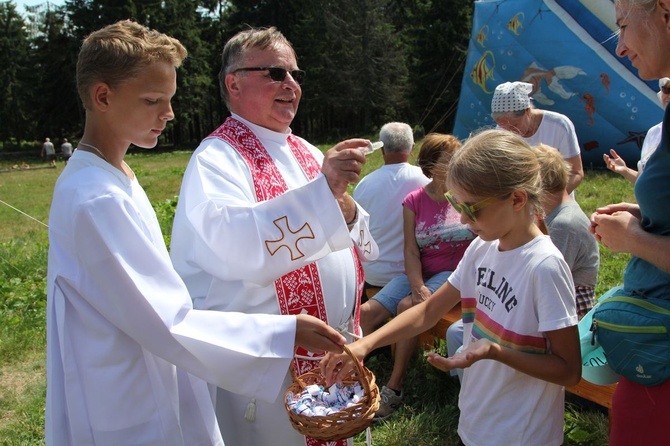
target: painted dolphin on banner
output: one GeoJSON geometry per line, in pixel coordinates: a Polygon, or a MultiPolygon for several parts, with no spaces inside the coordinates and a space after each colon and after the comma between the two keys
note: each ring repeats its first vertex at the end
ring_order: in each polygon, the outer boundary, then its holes
{"type": "Polygon", "coordinates": [[[492,93],[498,84],[508,81],[522,80],[533,84],[534,105],[543,109],[556,111],[570,117],[576,128],[585,167],[604,167],[602,155],[613,148],[632,166],[639,160],[641,143],[648,129],[662,120],[663,111],[656,95],[658,83],[641,80],[627,59],[618,58],[615,53],[617,43],[614,4],[612,0],[475,0],[472,30],[453,134],[464,139],[472,132],[482,128],[496,126],[489,113],[492,93]]]}

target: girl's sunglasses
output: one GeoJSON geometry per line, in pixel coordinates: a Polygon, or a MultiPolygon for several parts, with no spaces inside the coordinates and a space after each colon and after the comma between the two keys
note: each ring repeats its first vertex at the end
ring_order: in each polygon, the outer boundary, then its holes
{"type": "Polygon", "coordinates": [[[247,67],[243,68],[239,68],[231,72],[234,73],[241,71],[268,71],[269,77],[274,81],[278,82],[282,82],[285,80],[287,73],[290,73],[292,78],[299,84],[303,82],[306,76],[306,72],[303,70],[287,70],[283,68],[279,67],[247,67]]]}
{"type": "Polygon", "coordinates": [[[493,203],[499,198],[495,197],[490,197],[471,205],[466,204],[457,202],[453,196],[452,196],[450,191],[447,191],[444,195],[449,203],[458,213],[465,214],[467,218],[473,222],[476,222],[476,212],[493,203]]]}

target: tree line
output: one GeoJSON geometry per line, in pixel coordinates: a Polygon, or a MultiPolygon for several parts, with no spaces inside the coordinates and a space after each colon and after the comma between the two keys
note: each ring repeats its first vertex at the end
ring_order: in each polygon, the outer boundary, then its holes
{"type": "Polygon", "coordinates": [[[453,125],[466,55],[474,6],[472,0],[68,0],[61,7],[48,3],[27,8],[22,14],[11,0],[0,2],[0,141],[5,151],[18,148],[23,141],[67,138],[77,140],[83,129],[83,108],[76,92],[75,69],[80,44],[89,33],[108,24],[128,18],[179,39],[190,54],[178,72],[178,89],[172,103],[176,116],[168,128],[162,143],[191,148],[221,123],[228,113],[220,97],[217,76],[220,66],[220,55],[226,40],[239,31],[248,27],[276,26],[292,43],[298,55],[298,67],[307,71],[300,108],[291,128],[295,133],[313,141],[330,141],[373,134],[385,122],[398,120],[410,123],[419,132],[450,132],[453,125]]]}

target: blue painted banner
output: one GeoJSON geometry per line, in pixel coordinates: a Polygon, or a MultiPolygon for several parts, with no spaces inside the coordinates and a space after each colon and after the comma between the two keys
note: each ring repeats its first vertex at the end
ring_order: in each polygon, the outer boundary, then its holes
{"type": "Polygon", "coordinates": [[[495,1],[476,1],[472,31],[461,90],[454,132],[457,137],[465,138],[472,132],[482,128],[496,126],[490,115],[490,105],[493,91],[498,84],[508,81],[525,81],[535,85],[532,95],[535,107],[562,113],[574,122],[582,152],[584,167],[604,167],[602,155],[613,148],[633,167],[639,158],[642,142],[648,129],[662,120],[663,111],[657,95],[658,81],[648,82],[641,80],[627,59],[618,58],[615,53],[617,40],[613,0],[500,0],[495,1]]]}

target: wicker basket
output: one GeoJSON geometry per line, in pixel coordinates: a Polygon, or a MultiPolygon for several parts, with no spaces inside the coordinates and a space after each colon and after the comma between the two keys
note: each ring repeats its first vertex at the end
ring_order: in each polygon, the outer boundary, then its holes
{"type": "Polygon", "coordinates": [[[307,416],[294,413],[287,405],[286,400],[287,393],[299,394],[308,386],[314,384],[326,387],[324,378],[317,368],[298,377],[293,376],[294,381],[285,392],[284,399],[285,407],[292,425],[300,433],[320,441],[331,441],[349,438],[363,431],[370,425],[379,406],[380,398],[379,389],[376,384],[374,374],[357,360],[345,345],[343,350],[353,359],[356,366],[355,370],[341,382],[344,386],[353,385],[359,381],[364,391],[364,395],[358,403],[333,414],[321,416],[307,416]]]}

